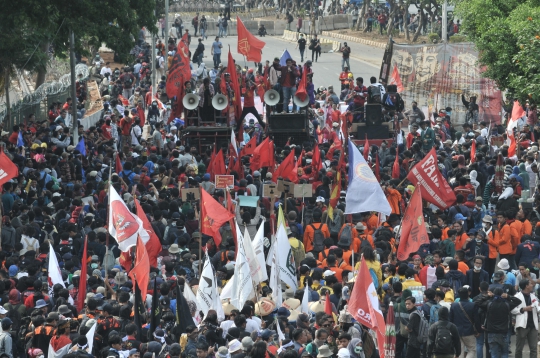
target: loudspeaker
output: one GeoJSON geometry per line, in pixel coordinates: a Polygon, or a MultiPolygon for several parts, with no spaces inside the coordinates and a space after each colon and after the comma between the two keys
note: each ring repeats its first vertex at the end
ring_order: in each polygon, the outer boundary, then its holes
{"type": "Polygon", "coordinates": [[[361,122],[357,128],[357,139],[361,140],[365,139],[367,133],[367,139],[387,139],[391,138],[389,127],[386,125],[363,125],[361,122]]]}
{"type": "Polygon", "coordinates": [[[366,123],[368,126],[373,125],[379,125],[383,123],[383,119],[382,106],[381,104],[367,104],[365,107],[365,115],[366,123]]]}
{"type": "Polygon", "coordinates": [[[307,133],[309,130],[308,119],[305,113],[291,113],[287,114],[273,114],[268,118],[269,132],[299,132],[303,131],[307,133]]]}

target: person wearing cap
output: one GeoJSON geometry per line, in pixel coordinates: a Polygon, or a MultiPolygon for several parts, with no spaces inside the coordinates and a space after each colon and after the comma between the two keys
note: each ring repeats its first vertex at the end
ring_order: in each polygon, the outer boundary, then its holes
{"type": "Polygon", "coordinates": [[[106,303],[101,306],[97,308],[100,312],[100,316],[97,319],[98,326],[96,332],[103,337],[107,337],[112,330],[120,330],[121,326],[117,319],[113,317],[112,312],[113,314],[113,307],[110,303],[106,303]]]}
{"type": "Polygon", "coordinates": [[[42,349],[44,352],[48,350],[49,344],[55,332],[57,325],[59,321],[59,316],[57,312],[52,312],[48,314],[45,323],[45,325],[37,327],[34,331],[34,334],[32,338],[32,347],[42,349]]]}

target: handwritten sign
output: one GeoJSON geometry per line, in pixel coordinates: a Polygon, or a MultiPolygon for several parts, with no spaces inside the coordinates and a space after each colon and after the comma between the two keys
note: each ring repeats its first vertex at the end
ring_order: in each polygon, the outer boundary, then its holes
{"type": "Polygon", "coordinates": [[[277,185],[275,184],[264,184],[263,187],[263,196],[266,197],[277,197],[277,198],[281,197],[281,192],[277,189],[277,185]]]}
{"type": "Polygon", "coordinates": [[[232,175],[215,175],[215,188],[218,189],[233,189],[234,187],[234,176],[232,175]]]}
{"type": "Polygon", "coordinates": [[[313,191],[313,186],[310,184],[296,184],[294,187],[294,197],[312,197],[313,191]]]}

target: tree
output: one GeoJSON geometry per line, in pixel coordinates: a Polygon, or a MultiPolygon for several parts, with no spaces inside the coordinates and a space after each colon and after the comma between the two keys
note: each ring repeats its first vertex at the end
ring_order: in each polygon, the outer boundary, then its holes
{"type": "Polygon", "coordinates": [[[501,90],[506,90],[522,101],[528,99],[535,103],[540,103],[540,65],[538,61],[540,54],[540,4],[534,0],[509,0],[502,2],[487,0],[459,0],[456,9],[458,18],[462,18],[461,32],[467,35],[470,40],[474,42],[479,51],[479,64],[485,67],[484,76],[495,80],[501,90]]]}

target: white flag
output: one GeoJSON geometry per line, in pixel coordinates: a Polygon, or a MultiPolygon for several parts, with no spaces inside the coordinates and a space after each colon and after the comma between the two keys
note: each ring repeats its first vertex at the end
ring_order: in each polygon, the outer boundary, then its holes
{"type": "Polygon", "coordinates": [[[280,342],[280,347],[281,345],[281,340],[282,342],[285,338],[285,336],[281,330],[279,323],[279,320],[276,319],[276,329],[280,342]]]}
{"type": "Polygon", "coordinates": [[[272,297],[275,303],[276,303],[276,307],[281,307],[283,303],[281,284],[281,281],[279,277],[279,271],[278,266],[279,268],[278,257],[275,249],[274,252],[270,266],[271,266],[271,272],[269,282],[269,286],[272,291],[272,297]]]}
{"type": "Polygon", "coordinates": [[[94,341],[94,337],[97,325],[97,320],[88,332],[87,332],[86,336],[88,343],[88,353],[92,354],[93,345],[94,341]]]}
{"type": "Polygon", "coordinates": [[[233,281],[231,278],[225,285],[222,289],[220,297],[221,300],[224,300],[232,298],[232,289],[233,281]]]}
{"type": "Polygon", "coordinates": [[[48,274],[49,290],[51,294],[52,289],[55,284],[61,284],[65,289],[65,284],[62,278],[61,272],[54,249],[49,241],[50,250],[49,253],[48,274]]]}
{"type": "Polygon", "coordinates": [[[206,258],[199,282],[196,298],[198,306],[205,316],[207,315],[209,310],[213,310],[215,309],[218,314],[218,320],[220,321],[224,319],[224,314],[220,320],[219,313],[219,308],[223,312],[219,296],[217,290],[216,276],[207,253],[206,251],[206,258]]]}
{"type": "Polygon", "coordinates": [[[266,265],[268,266],[272,266],[274,259],[274,254],[276,243],[275,245],[276,240],[275,235],[272,235],[270,239],[271,244],[269,249],[268,254],[266,261],[266,265]]]}
{"type": "Polygon", "coordinates": [[[306,286],[304,288],[304,292],[302,300],[301,307],[300,311],[309,315],[310,311],[309,310],[309,289],[306,284],[306,286]]]}
{"type": "Polygon", "coordinates": [[[240,229],[236,221],[237,238],[237,242],[242,241],[244,247],[244,251],[249,264],[250,273],[254,284],[256,285],[259,283],[265,281],[264,276],[262,273],[262,268],[255,253],[249,233],[246,226],[243,237],[240,233],[240,229]]]}
{"type": "MultiPolygon", "coordinates": [[[[264,219],[261,224],[253,241],[253,246],[255,253],[256,259],[258,263],[265,263],[264,250],[264,219]]],[[[261,267],[262,281],[266,281],[268,278],[267,272],[265,264],[262,264],[261,267]]]]}
{"type": "Polygon", "coordinates": [[[280,206],[279,211],[278,224],[276,236],[276,248],[280,248],[276,252],[278,256],[279,274],[280,279],[296,292],[297,287],[296,266],[294,258],[285,227],[285,222],[283,218],[283,212],[280,206]]]}
{"type": "Polygon", "coordinates": [[[111,184],[109,187],[109,224],[108,226],[110,235],[115,238],[121,251],[128,251],[129,248],[136,245],[137,241],[137,237],[143,224],[137,215],[134,214],[129,210],[124,202],[111,184]]]}
{"type": "Polygon", "coordinates": [[[230,301],[232,305],[240,309],[243,307],[245,302],[252,296],[253,290],[253,286],[248,259],[247,259],[242,240],[238,240],[238,250],[237,254],[232,286],[232,297],[230,301]]]}

